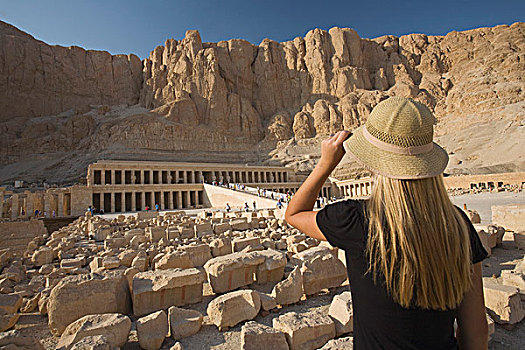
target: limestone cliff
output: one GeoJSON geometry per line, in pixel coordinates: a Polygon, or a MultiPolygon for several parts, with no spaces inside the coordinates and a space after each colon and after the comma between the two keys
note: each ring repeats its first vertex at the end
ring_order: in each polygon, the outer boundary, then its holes
{"type": "Polygon", "coordinates": [[[307,169],[315,162],[317,139],[343,128],[351,130],[364,122],[373,107],[386,96],[399,95],[415,98],[430,106],[439,120],[437,131],[441,141],[452,156],[450,171],[497,171],[499,166],[506,171],[525,169],[525,159],[522,151],[525,111],[525,23],[477,29],[438,36],[419,34],[362,39],[354,30],[346,28],[314,29],[304,37],[281,43],[265,39],[258,46],[236,39],[214,43],[203,43],[197,31],[188,31],[182,40],[168,40],[156,49],[142,62],[134,55],[111,55],[106,52],[50,46],[0,21],[0,129],[2,133],[0,157],[0,182],[30,175],[30,169],[41,171],[41,176],[51,181],[70,180],[82,174],[86,162],[103,157],[112,158],[249,162],[260,162],[270,158],[307,169]],[[34,166],[41,157],[46,157],[53,166],[34,166]],[[486,144],[494,140],[497,147],[486,144]]]}

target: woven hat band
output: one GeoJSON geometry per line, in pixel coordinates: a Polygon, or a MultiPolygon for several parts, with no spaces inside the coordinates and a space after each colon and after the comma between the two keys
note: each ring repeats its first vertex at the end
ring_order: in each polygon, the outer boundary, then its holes
{"type": "Polygon", "coordinates": [[[385,141],[380,140],[369,133],[365,125],[363,125],[362,130],[363,137],[369,142],[376,147],[382,150],[390,152],[399,154],[414,155],[425,153],[432,151],[433,147],[434,147],[432,142],[419,146],[415,146],[403,147],[384,142],[385,141]]]}

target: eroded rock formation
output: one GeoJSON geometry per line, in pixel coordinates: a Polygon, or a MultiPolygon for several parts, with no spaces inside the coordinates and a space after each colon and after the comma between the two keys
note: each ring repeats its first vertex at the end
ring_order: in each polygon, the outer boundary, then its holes
{"type": "MultiPolygon", "coordinates": [[[[307,139],[345,129],[352,129],[363,123],[374,106],[387,96],[400,95],[414,98],[430,106],[439,120],[437,135],[452,135],[477,123],[505,119],[503,132],[511,132],[523,124],[525,105],[525,23],[476,29],[463,32],[451,32],[445,36],[414,34],[397,37],[388,35],[373,39],[363,39],[350,28],[313,29],[304,37],[281,43],[266,39],[257,46],[243,40],[234,39],[215,43],[203,43],[197,31],[188,31],[182,40],[168,39],[163,46],[156,47],[142,63],[135,55],[118,55],[72,47],[50,46],[0,21],[0,115],[2,135],[0,158],[3,164],[30,161],[40,154],[63,156],[64,152],[87,150],[96,158],[103,152],[117,154],[122,151],[140,158],[156,152],[171,160],[189,160],[185,152],[206,152],[210,160],[222,159],[236,152],[238,160],[265,160],[252,155],[259,150],[265,155],[281,141],[307,139]]],[[[518,164],[525,166],[525,160],[519,159],[518,164]]]]}

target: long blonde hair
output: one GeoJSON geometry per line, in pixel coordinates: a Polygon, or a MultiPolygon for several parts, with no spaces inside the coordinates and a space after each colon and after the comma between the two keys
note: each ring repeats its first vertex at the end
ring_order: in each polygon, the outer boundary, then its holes
{"type": "Polygon", "coordinates": [[[367,215],[369,222],[369,231],[367,249],[369,261],[369,273],[372,273],[376,284],[378,273],[384,275],[387,291],[397,303],[404,307],[419,307],[425,309],[444,310],[458,307],[465,293],[471,287],[471,261],[470,242],[466,223],[458,210],[451,202],[445,189],[442,176],[413,180],[398,180],[376,175],[373,192],[367,204],[367,215]]]}

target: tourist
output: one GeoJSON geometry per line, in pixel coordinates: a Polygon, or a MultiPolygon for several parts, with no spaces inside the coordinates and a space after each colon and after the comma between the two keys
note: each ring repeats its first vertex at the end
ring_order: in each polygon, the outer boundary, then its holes
{"type": "Polygon", "coordinates": [[[427,106],[409,99],[392,97],[379,103],[372,111],[365,125],[355,130],[350,138],[348,131],[341,131],[322,142],[320,160],[288,205],[285,217],[287,222],[313,238],[324,240],[345,251],[352,296],[354,319],[353,332],[355,349],[487,349],[488,331],[483,294],[481,262],[487,255],[473,225],[461,209],[452,204],[444,186],[442,174],[448,162],[447,152],[432,141],[434,118],[427,106]],[[312,211],[316,199],[314,194],[319,192],[326,180],[345,154],[345,149],[374,174],[374,186],[370,199],[338,201],[319,211],[312,211]],[[454,321],[457,320],[457,331],[454,335],[454,321]]]}
{"type": "Polygon", "coordinates": [[[38,217],[39,213],[39,210],[37,209],[35,209],[35,217],[38,217]]]}
{"type": "Polygon", "coordinates": [[[155,209],[158,213],[159,209],[159,205],[157,202],[155,205],[155,209]]]}
{"type": "Polygon", "coordinates": [[[56,213],[54,209],[52,212],[52,217],[54,218],[56,215],[56,213]]]}
{"type": "Polygon", "coordinates": [[[282,205],[283,207],[281,200],[279,199],[276,205],[276,206],[278,209],[282,209],[282,205]]]}
{"type": "Polygon", "coordinates": [[[146,211],[150,211],[148,210],[150,209],[148,205],[146,205],[145,208],[146,211]]]}
{"type": "Polygon", "coordinates": [[[229,204],[230,203],[226,203],[226,211],[229,213],[231,209],[231,208],[229,204]]]}
{"type": "Polygon", "coordinates": [[[253,211],[256,211],[256,201],[253,201],[253,211]]]}
{"type": "Polygon", "coordinates": [[[249,212],[249,206],[247,202],[245,202],[244,205],[245,212],[249,212]]]}

